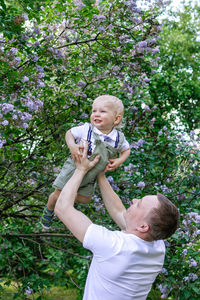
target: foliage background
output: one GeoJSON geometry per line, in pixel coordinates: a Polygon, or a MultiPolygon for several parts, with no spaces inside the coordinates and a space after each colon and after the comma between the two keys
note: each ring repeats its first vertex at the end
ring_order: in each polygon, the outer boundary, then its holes
{"type": "MultiPolygon", "coordinates": [[[[183,10],[172,14],[166,20],[161,21],[162,12],[166,10],[167,5],[160,1],[141,7],[134,1],[53,1],[6,1],[0,0],[0,26],[1,30],[0,45],[0,83],[1,87],[0,98],[0,206],[1,222],[0,271],[9,286],[14,279],[18,284],[15,297],[24,297],[28,294],[41,293],[36,299],[42,299],[44,290],[53,286],[75,287],[81,300],[91,256],[71,235],[56,218],[51,233],[42,233],[38,222],[51,190],[51,184],[69,153],[64,141],[66,129],[89,120],[90,109],[93,99],[100,94],[112,94],[122,99],[125,107],[124,126],[123,130],[132,147],[131,156],[117,171],[108,173],[109,180],[122,199],[125,205],[129,205],[131,198],[159,192],[163,193],[179,207],[181,215],[181,226],[175,235],[166,242],[167,254],[163,270],[155,282],[149,299],[199,299],[199,293],[199,196],[200,192],[199,161],[199,114],[199,41],[198,37],[200,26],[199,20],[200,10],[199,5],[185,5],[183,10]]],[[[116,228],[105,211],[97,188],[92,204],[79,206],[93,221],[111,228],[116,228]]],[[[3,283],[0,287],[3,294],[3,283]]]]}

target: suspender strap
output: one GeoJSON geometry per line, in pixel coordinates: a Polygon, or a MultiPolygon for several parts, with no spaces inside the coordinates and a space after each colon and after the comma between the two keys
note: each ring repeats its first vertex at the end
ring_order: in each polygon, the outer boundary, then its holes
{"type": "Polygon", "coordinates": [[[89,127],[89,128],[87,136],[87,140],[89,145],[88,146],[88,151],[89,153],[92,152],[91,141],[92,129],[90,124],[89,127]]]}
{"type": "Polygon", "coordinates": [[[119,131],[117,131],[117,135],[115,143],[115,146],[113,147],[117,148],[119,143],[119,138],[120,140],[119,135],[119,131]]]}

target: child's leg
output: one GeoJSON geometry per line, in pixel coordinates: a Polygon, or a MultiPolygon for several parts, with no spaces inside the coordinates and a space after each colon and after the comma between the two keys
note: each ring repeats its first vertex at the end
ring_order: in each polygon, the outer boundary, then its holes
{"type": "Polygon", "coordinates": [[[82,196],[84,195],[77,194],[77,196],[75,202],[78,203],[85,203],[86,204],[90,202],[92,197],[82,196]]]}
{"type": "Polygon", "coordinates": [[[50,211],[54,211],[55,205],[58,198],[61,192],[61,190],[55,189],[53,193],[51,193],[48,199],[47,206],[47,207],[50,211]]]}
{"type": "Polygon", "coordinates": [[[44,209],[43,212],[41,219],[41,223],[44,230],[48,230],[51,226],[53,220],[54,214],[54,210],[56,202],[59,196],[61,191],[57,189],[56,188],[52,194],[50,194],[47,204],[44,209]]]}

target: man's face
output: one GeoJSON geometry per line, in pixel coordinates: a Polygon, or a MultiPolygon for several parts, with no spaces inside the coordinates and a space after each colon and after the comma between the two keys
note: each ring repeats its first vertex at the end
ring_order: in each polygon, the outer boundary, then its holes
{"type": "Polygon", "coordinates": [[[129,228],[132,232],[132,230],[136,230],[137,227],[141,226],[145,223],[148,223],[148,217],[150,216],[152,208],[156,208],[159,206],[159,202],[156,195],[149,195],[139,199],[133,199],[131,204],[129,208],[125,211],[124,216],[126,223],[126,228],[129,232],[129,228]]]}

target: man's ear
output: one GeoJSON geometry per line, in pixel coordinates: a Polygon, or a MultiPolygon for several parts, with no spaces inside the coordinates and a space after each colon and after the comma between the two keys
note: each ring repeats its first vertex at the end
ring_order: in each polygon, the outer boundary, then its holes
{"type": "Polygon", "coordinates": [[[116,125],[119,124],[122,119],[122,116],[121,115],[117,115],[115,118],[114,124],[116,125]]]}
{"type": "Polygon", "coordinates": [[[148,224],[144,223],[144,224],[138,227],[137,230],[142,233],[148,232],[150,230],[150,226],[148,224]]]}

